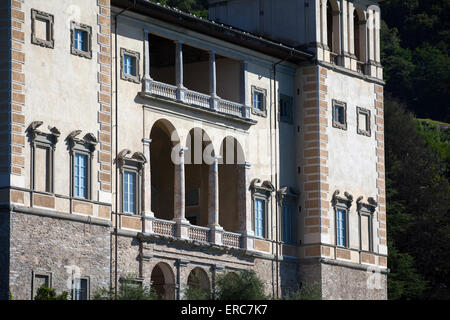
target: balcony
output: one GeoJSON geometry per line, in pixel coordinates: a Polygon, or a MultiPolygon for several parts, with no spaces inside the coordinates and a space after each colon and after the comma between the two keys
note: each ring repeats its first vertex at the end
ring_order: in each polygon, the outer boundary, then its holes
{"type": "Polygon", "coordinates": [[[229,117],[249,122],[253,122],[250,118],[250,107],[245,104],[247,92],[246,84],[246,66],[244,62],[220,55],[213,50],[207,50],[186,44],[179,40],[168,39],[147,32],[145,47],[145,75],[143,79],[143,91],[140,96],[161,98],[184,104],[201,110],[214,113],[221,116],[229,117]]]}

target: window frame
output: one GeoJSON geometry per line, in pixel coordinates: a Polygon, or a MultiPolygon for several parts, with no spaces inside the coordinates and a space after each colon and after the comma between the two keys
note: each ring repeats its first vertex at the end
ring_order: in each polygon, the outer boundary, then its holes
{"type": "Polygon", "coordinates": [[[344,130],[347,130],[347,104],[344,102],[332,99],[332,106],[331,110],[332,114],[332,125],[335,129],[336,128],[344,130]],[[335,107],[339,107],[343,108],[343,123],[340,122],[335,120],[335,107]]]}
{"type": "Polygon", "coordinates": [[[267,117],[267,90],[262,88],[251,85],[251,109],[253,114],[264,117],[267,117]],[[262,110],[255,108],[255,93],[261,94],[263,98],[262,103],[262,110]]]}
{"type": "Polygon", "coordinates": [[[140,152],[135,152],[130,158],[125,156],[132,152],[126,148],[119,153],[118,158],[118,164],[120,175],[120,197],[121,201],[120,208],[121,214],[125,215],[134,216],[138,216],[142,215],[142,194],[141,194],[143,182],[142,183],[143,175],[143,166],[147,161],[144,155],[140,152]],[[126,171],[131,172],[135,174],[135,185],[134,189],[135,193],[135,213],[124,212],[124,172],[126,171]]]}
{"type": "Polygon", "coordinates": [[[32,270],[32,276],[31,295],[31,300],[34,300],[35,296],[37,293],[38,287],[36,287],[36,276],[41,276],[48,277],[48,284],[49,284],[48,288],[52,288],[52,272],[48,271],[36,270],[32,270]]]}
{"type": "Polygon", "coordinates": [[[92,28],[89,26],[85,24],[80,23],[73,21],[71,21],[71,54],[89,59],[92,59],[92,28]],[[87,33],[86,46],[87,51],[80,50],[76,48],[75,47],[75,30],[80,30],[87,33]]]}
{"type": "Polygon", "coordinates": [[[335,242],[337,247],[346,248],[348,248],[348,236],[349,232],[348,227],[348,222],[349,218],[348,211],[345,207],[341,206],[336,206],[335,209],[335,242]],[[338,220],[338,212],[342,212],[343,215],[345,219],[344,224],[344,235],[343,233],[344,239],[344,243],[343,245],[339,244],[338,220]]]}
{"type": "Polygon", "coordinates": [[[270,229],[268,217],[269,213],[270,206],[270,202],[272,194],[275,190],[274,186],[268,181],[261,182],[261,180],[255,177],[250,184],[252,209],[252,221],[251,223],[255,238],[263,239],[267,239],[269,235],[269,231],[270,229]],[[256,200],[263,200],[265,204],[264,207],[264,237],[256,236],[256,223],[255,206],[256,200]]]}
{"type": "Polygon", "coordinates": [[[267,217],[268,199],[263,196],[259,195],[255,195],[253,199],[253,228],[254,234],[256,238],[266,239],[267,237],[267,217]],[[263,235],[257,235],[256,228],[256,202],[258,201],[262,201],[263,203],[263,230],[263,235]]]}
{"type": "Polygon", "coordinates": [[[360,251],[365,252],[374,252],[374,229],[373,231],[374,223],[373,221],[374,217],[374,213],[378,204],[375,201],[367,203],[361,201],[363,197],[360,197],[357,201],[358,222],[359,238],[359,245],[360,251]],[[368,217],[368,224],[369,250],[362,250],[362,226],[361,219],[363,216],[368,217]]]}
{"type": "Polygon", "coordinates": [[[340,191],[336,190],[333,195],[332,199],[332,203],[334,208],[334,234],[335,246],[341,248],[349,248],[350,244],[350,210],[352,203],[354,197],[350,194],[344,191],[344,197],[339,196],[340,191]],[[343,210],[345,215],[345,242],[344,246],[338,245],[338,234],[337,230],[338,222],[337,224],[338,216],[338,210],[343,210]]]}
{"type": "Polygon", "coordinates": [[[369,109],[361,108],[362,107],[358,107],[356,108],[357,124],[357,133],[364,136],[371,137],[371,113],[369,109]],[[360,117],[359,117],[361,114],[366,116],[366,130],[360,129],[360,117]]]}
{"type": "Polygon", "coordinates": [[[92,200],[92,183],[93,179],[92,168],[92,162],[97,143],[97,140],[93,134],[89,133],[85,135],[83,139],[76,138],[76,136],[82,131],[78,130],[72,132],[67,139],[68,139],[70,156],[70,166],[71,188],[70,192],[71,198],[85,200],[92,200]],[[87,156],[87,167],[86,198],[75,196],[75,153],[81,154],[87,156]]]}
{"type": "Polygon", "coordinates": [[[121,59],[121,79],[124,80],[136,83],[140,83],[140,53],[135,51],[133,51],[123,48],[120,49],[121,59]],[[134,65],[134,69],[135,73],[136,74],[132,75],[125,73],[125,56],[129,56],[133,58],[135,63],[134,65]]]}
{"type": "Polygon", "coordinates": [[[31,154],[30,158],[31,172],[30,180],[31,187],[34,191],[42,193],[54,194],[54,155],[56,147],[60,134],[59,130],[55,127],[49,127],[51,132],[47,133],[43,132],[38,129],[43,123],[42,121],[33,121],[27,129],[29,135],[31,147],[31,154]],[[48,190],[44,191],[36,190],[36,148],[46,148],[49,152],[48,163],[46,164],[48,167],[48,177],[46,177],[48,185],[48,190]]]}
{"type": "Polygon", "coordinates": [[[73,176],[72,174],[73,182],[73,187],[72,189],[74,198],[85,199],[90,199],[90,187],[89,189],[90,183],[90,155],[87,153],[83,151],[75,150],[74,154],[73,155],[73,167],[72,165],[73,171],[73,176]],[[86,180],[85,184],[86,196],[84,197],[79,195],[75,195],[76,191],[75,186],[75,170],[77,154],[81,156],[86,157],[86,173],[85,180],[86,180]]]}
{"type": "Polygon", "coordinates": [[[37,45],[44,47],[54,49],[54,15],[41,11],[35,9],[31,9],[31,20],[32,18],[31,27],[32,31],[31,36],[31,43],[37,45]],[[44,21],[47,25],[47,39],[42,39],[37,37],[36,32],[36,25],[35,27],[36,20],[44,21]]]}
{"type": "Polygon", "coordinates": [[[72,284],[71,295],[71,300],[78,301],[85,301],[90,300],[90,277],[86,276],[82,276],[84,277],[73,278],[72,284]],[[86,299],[75,299],[76,281],[79,280],[84,280],[87,282],[86,289],[86,299]]]}

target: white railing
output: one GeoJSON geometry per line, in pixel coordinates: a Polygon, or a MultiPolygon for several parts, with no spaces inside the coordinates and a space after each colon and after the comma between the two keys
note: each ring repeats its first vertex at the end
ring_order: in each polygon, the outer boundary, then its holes
{"type": "Polygon", "coordinates": [[[209,242],[209,235],[210,229],[205,227],[195,226],[190,226],[189,229],[189,239],[204,242],[209,242]]]}
{"type": "Polygon", "coordinates": [[[221,99],[218,102],[218,111],[224,113],[242,117],[243,113],[242,109],[243,105],[233,102],[221,99]]]}
{"type": "Polygon", "coordinates": [[[186,93],[185,97],[186,103],[203,107],[208,108],[210,107],[210,96],[205,94],[200,93],[193,91],[188,90],[186,93]]]}
{"type": "Polygon", "coordinates": [[[222,237],[222,241],[223,245],[234,247],[240,247],[240,239],[241,235],[236,233],[226,232],[224,232],[222,237]]]}
{"type": "Polygon", "coordinates": [[[176,99],[176,92],[177,88],[178,87],[167,84],[155,81],[151,81],[149,88],[150,92],[149,93],[160,96],[172,99],[176,99]]]}
{"type": "Polygon", "coordinates": [[[154,219],[153,224],[153,232],[157,234],[170,236],[174,236],[176,235],[175,230],[176,223],[172,221],[162,220],[158,219],[154,219]]]}

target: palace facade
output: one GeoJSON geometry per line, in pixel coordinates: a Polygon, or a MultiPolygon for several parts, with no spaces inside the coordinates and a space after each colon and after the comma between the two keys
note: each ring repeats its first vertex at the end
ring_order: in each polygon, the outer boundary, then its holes
{"type": "Polygon", "coordinates": [[[380,8],[376,0],[210,0],[209,19],[203,19],[145,0],[6,0],[0,6],[0,116],[0,298],[33,299],[40,284],[70,293],[71,299],[90,299],[100,287],[116,287],[132,274],[135,282],[154,286],[161,299],[183,299],[185,287],[195,284],[212,291],[218,274],[253,269],[263,281],[268,294],[279,297],[302,286],[318,285],[323,299],[387,299],[387,262],[382,67],[380,63],[380,8]]]}

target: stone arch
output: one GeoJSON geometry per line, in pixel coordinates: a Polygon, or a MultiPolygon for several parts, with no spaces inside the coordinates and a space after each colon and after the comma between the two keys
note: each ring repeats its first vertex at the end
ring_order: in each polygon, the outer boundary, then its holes
{"type": "Polygon", "coordinates": [[[178,133],[172,123],[165,119],[160,119],[153,124],[150,134],[151,141],[150,146],[151,185],[151,196],[152,212],[154,212],[156,218],[167,220],[172,220],[174,216],[174,177],[175,167],[172,158],[172,150],[180,141],[178,133]]]}
{"type": "Polygon", "coordinates": [[[326,12],[327,12],[326,16],[327,40],[327,44],[331,52],[335,53],[339,53],[339,49],[340,45],[339,43],[340,39],[339,24],[339,6],[336,0],[327,0],[326,5],[327,7],[326,12]]]}
{"type": "Polygon", "coordinates": [[[211,283],[207,273],[205,270],[199,267],[194,267],[191,271],[188,276],[187,283],[188,288],[191,289],[200,289],[206,293],[211,294],[211,283]]]}
{"type": "Polygon", "coordinates": [[[210,166],[214,159],[215,153],[211,138],[202,128],[194,127],[189,132],[186,138],[185,164],[185,212],[186,218],[192,225],[208,226],[208,210],[210,198],[209,189],[210,166]]]}
{"type": "Polygon", "coordinates": [[[245,170],[242,170],[242,166],[245,165],[245,156],[241,145],[235,137],[228,136],[223,139],[220,150],[221,158],[219,162],[219,223],[225,230],[233,232],[239,232],[239,216],[245,214],[240,211],[240,205],[239,203],[245,190],[241,190],[242,185],[238,182],[244,178],[245,170]]]}
{"type": "Polygon", "coordinates": [[[176,286],[175,281],[175,277],[171,267],[167,263],[159,262],[153,268],[151,274],[151,280],[152,286],[156,292],[159,299],[166,300],[171,300],[175,299],[175,288],[176,286]]]}

